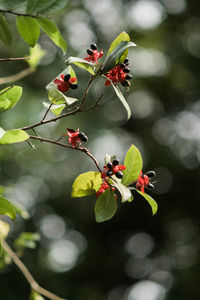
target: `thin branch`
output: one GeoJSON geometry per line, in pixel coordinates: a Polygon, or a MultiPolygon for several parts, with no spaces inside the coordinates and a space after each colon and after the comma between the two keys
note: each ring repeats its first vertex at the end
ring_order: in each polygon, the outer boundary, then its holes
{"type": "Polygon", "coordinates": [[[31,148],[36,149],[35,145],[34,145],[29,141],[28,140],[26,141],[30,146],[31,148]]]}
{"type": "Polygon", "coordinates": [[[19,16],[28,16],[34,18],[39,17],[37,15],[33,15],[25,13],[20,13],[9,10],[6,10],[0,9],[0,13],[7,13],[19,16]]]}
{"type": "Polygon", "coordinates": [[[0,58],[0,62],[9,61],[15,61],[28,60],[32,58],[30,57],[19,57],[15,58],[0,58]]]}
{"type": "Polygon", "coordinates": [[[0,78],[0,84],[4,84],[12,82],[14,82],[21,79],[34,72],[35,70],[33,68],[29,67],[30,68],[27,68],[14,75],[0,78]]]}
{"type": "Polygon", "coordinates": [[[12,88],[13,88],[13,85],[12,85],[8,87],[1,92],[0,95],[2,95],[12,88]]]}
{"type": "Polygon", "coordinates": [[[52,106],[52,103],[51,103],[45,113],[42,119],[43,122],[46,117],[49,111],[52,106]]]}
{"type": "Polygon", "coordinates": [[[13,261],[21,271],[29,283],[31,287],[31,288],[40,294],[52,300],[67,300],[56,295],[41,287],[33,277],[29,270],[27,268],[24,264],[19,258],[16,254],[10,247],[5,240],[2,239],[1,244],[4,249],[11,258],[13,261]]]}
{"type": "Polygon", "coordinates": [[[29,138],[38,140],[44,142],[51,143],[65,148],[72,149],[80,151],[84,153],[91,158],[94,162],[96,166],[100,173],[101,172],[102,172],[101,168],[99,167],[100,163],[97,160],[90,152],[86,147],[83,147],[81,146],[73,148],[72,146],[68,145],[67,145],[63,143],[58,142],[58,140],[52,140],[36,136],[31,136],[30,134],[29,138]]]}

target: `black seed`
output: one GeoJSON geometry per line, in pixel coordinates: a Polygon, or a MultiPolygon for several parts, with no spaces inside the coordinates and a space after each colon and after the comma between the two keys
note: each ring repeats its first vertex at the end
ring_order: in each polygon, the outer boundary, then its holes
{"type": "Polygon", "coordinates": [[[128,74],[129,75],[126,75],[125,79],[128,80],[132,79],[132,75],[128,74]]]}
{"type": "Polygon", "coordinates": [[[120,171],[119,171],[115,173],[115,176],[120,179],[123,178],[123,173],[120,171]]]}
{"type": "Polygon", "coordinates": [[[112,169],[113,165],[110,161],[109,163],[108,161],[107,166],[109,169],[112,169]]]}
{"type": "Polygon", "coordinates": [[[69,80],[71,76],[70,74],[66,74],[64,77],[64,81],[67,81],[65,82],[69,81],[69,80]]]}
{"type": "Polygon", "coordinates": [[[145,174],[150,178],[151,178],[157,175],[156,174],[154,171],[149,171],[145,174]]]}
{"type": "Polygon", "coordinates": [[[114,166],[119,165],[119,160],[118,159],[114,159],[112,162],[112,163],[114,166]]]}
{"type": "Polygon", "coordinates": [[[125,73],[129,73],[130,72],[130,68],[124,68],[123,72],[125,73]]]}
{"type": "Polygon", "coordinates": [[[125,68],[125,64],[123,63],[121,64],[120,65],[121,68],[125,68]]]}
{"type": "Polygon", "coordinates": [[[109,171],[106,171],[106,175],[108,176],[112,176],[113,172],[111,170],[107,170],[109,171]]]}
{"type": "Polygon", "coordinates": [[[128,87],[130,86],[130,82],[126,80],[120,83],[123,85],[121,86],[128,87]]]}
{"type": "Polygon", "coordinates": [[[154,185],[150,183],[147,185],[148,190],[149,189],[154,189],[154,185]]]}
{"type": "Polygon", "coordinates": [[[78,137],[81,138],[85,135],[83,132],[79,132],[78,137]]]}
{"type": "Polygon", "coordinates": [[[124,64],[128,65],[129,63],[129,59],[127,58],[124,60],[124,64]]]}
{"type": "Polygon", "coordinates": [[[78,85],[76,84],[70,84],[70,88],[73,89],[77,89],[78,87],[78,85]]]}
{"type": "Polygon", "coordinates": [[[88,141],[88,137],[86,135],[82,135],[84,136],[80,137],[81,141],[86,142],[88,141]]]}
{"type": "Polygon", "coordinates": [[[87,53],[90,55],[93,55],[93,51],[91,49],[87,49],[87,53]]]}
{"type": "Polygon", "coordinates": [[[92,50],[97,50],[97,45],[93,43],[93,44],[90,45],[90,46],[92,50]]]}

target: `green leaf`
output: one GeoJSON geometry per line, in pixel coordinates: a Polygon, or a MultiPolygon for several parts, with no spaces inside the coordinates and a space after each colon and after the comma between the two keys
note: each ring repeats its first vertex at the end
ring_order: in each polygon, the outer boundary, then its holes
{"type": "Polygon", "coordinates": [[[44,17],[37,17],[36,19],[38,22],[40,26],[43,30],[56,45],[61,48],[64,54],[65,54],[67,47],[67,45],[60,32],[55,24],[50,20],[44,17]]]}
{"type": "Polygon", "coordinates": [[[5,133],[1,136],[0,140],[0,144],[10,144],[15,143],[22,142],[28,139],[29,137],[29,136],[24,130],[18,129],[10,129],[12,130],[5,131],[5,133]]]}
{"type": "Polygon", "coordinates": [[[95,75],[94,69],[94,65],[91,63],[85,60],[78,57],[69,57],[65,62],[67,65],[74,64],[81,68],[85,69],[87,71],[93,75],[95,75]]]}
{"type": "Polygon", "coordinates": [[[127,112],[127,120],[130,119],[131,115],[131,111],[129,106],[124,97],[118,86],[115,86],[111,80],[111,82],[112,86],[117,96],[123,105],[127,112]]]}
{"type": "Polygon", "coordinates": [[[30,216],[28,212],[23,208],[17,204],[16,206],[16,204],[12,204],[17,214],[19,215],[24,219],[28,219],[30,216]]]}
{"type": "Polygon", "coordinates": [[[7,46],[9,46],[11,44],[12,38],[11,32],[6,21],[5,17],[1,14],[0,15],[0,40],[7,46]]]}
{"type": "Polygon", "coordinates": [[[55,0],[27,0],[26,11],[27,13],[32,14],[36,13],[36,14],[42,11],[43,10],[45,10],[52,5],[52,4],[55,0]]]}
{"type": "Polygon", "coordinates": [[[0,221],[0,238],[6,239],[7,236],[10,230],[10,225],[8,223],[1,220],[0,221]]]}
{"type": "Polygon", "coordinates": [[[22,232],[16,240],[15,238],[14,245],[17,250],[23,250],[23,248],[27,248],[32,249],[36,248],[37,244],[35,243],[40,240],[40,235],[38,233],[22,232]]]}
{"type": "Polygon", "coordinates": [[[127,153],[124,162],[124,166],[125,164],[126,168],[123,172],[124,175],[123,176],[122,183],[126,186],[130,185],[131,184],[137,180],[140,174],[140,172],[142,169],[143,163],[141,154],[137,147],[133,145],[132,144],[127,153]]]}
{"type": "Polygon", "coordinates": [[[41,296],[41,295],[34,291],[32,291],[30,295],[30,298],[28,299],[33,300],[44,300],[46,299],[41,296]]]}
{"type": "MultiPolygon", "coordinates": [[[[55,116],[59,116],[63,110],[66,106],[65,104],[58,104],[56,105],[52,105],[50,109],[55,116]]],[[[43,102],[44,107],[49,108],[50,104],[46,102],[43,102]]]]}
{"type": "Polygon", "coordinates": [[[121,44],[119,43],[123,41],[129,42],[130,41],[130,37],[127,33],[123,31],[123,32],[118,35],[116,39],[112,42],[108,51],[107,56],[119,45],[117,44],[121,44]]]}
{"type": "Polygon", "coordinates": [[[2,9],[12,11],[18,9],[16,8],[20,8],[23,7],[24,1],[25,0],[1,0],[0,3],[0,9],[2,9]]]}
{"type": "Polygon", "coordinates": [[[107,163],[113,161],[116,157],[116,155],[112,155],[106,154],[105,157],[105,165],[107,165],[107,163]]]}
{"type": "Polygon", "coordinates": [[[117,209],[117,205],[114,193],[111,189],[108,189],[100,195],[97,199],[94,210],[95,212],[96,223],[97,222],[103,222],[112,218],[114,215],[117,209]]]}
{"type": "MultiPolygon", "coordinates": [[[[113,179],[113,183],[114,185],[118,190],[121,196],[121,201],[123,202],[130,201],[131,198],[132,200],[132,194],[130,190],[118,180],[117,179],[116,177],[114,181],[113,179]]],[[[111,178],[112,180],[112,177],[111,178]]]]}
{"type": "Polygon", "coordinates": [[[39,44],[36,44],[35,47],[31,48],[30,47],[30,52],[29,56],[30,58],[27,62],[31,68],[35,69],[38,65],[40,61],[44,56],[46,53],[47,52],[43,49],[41,47],[39,44]]]}
{"type": "Polygon", "coordinates": [[[72,186],[72,192],[71,196],[74,198],[77,197],[82,197],[92,195],[94,194],[94,190],[96,193],[99,189],[102,183],[101,173],[97,172],[90,171],[79,175],[74,182],[72,186]]]}
{"type": "Polygon", "coordinates": [[[65,96],[63,93],[56,89],[50,89],[48,94],[48,98],[52,103],[57,105],[60,104],[65,104],[70,105],[77,101],[78,101],[78,99],[65,96]]]}
{"type": "Polygon", "coordinates": [[[52,4],[47,8],[44,10],[40,11],[40,12],[45,14],[48,15],[53,14],[62,9],[67,5],[68,1],[69,0],[54,0],[52,4]]]}
{"type": "Polygon", "coordinates": [[[152,197],[147,194],[137,190],[138,189],[135,189],[139,194],[145,198],[150,205],[152,210],[152,214],[155,215],[158,209],[158,206],[156,202],[152,197]]]}
{"type": "Polygon", "coordinates": [[[1,196],[0,197],[0,215],[6,215],[10,217],[10,218],[14,220],[16,216],[14,207],[13,206],[8,200],[1,196]]]}
{"type": "Polygon", "coordinates": [[[22,38],[32,47],[34,47],[39,37],[40,33],[40,28],[38,23],[34,18],[26,16],[17,16],[16,20],[17,28],[22,38]]]}
{"type": "Polygon", "coordinates": [[[18,86],[14,86],[10,88],[6,88],[0,91],[0,112],[2,112],[11,108],[18,102],[22,94],[22,87],[18,86]]]}

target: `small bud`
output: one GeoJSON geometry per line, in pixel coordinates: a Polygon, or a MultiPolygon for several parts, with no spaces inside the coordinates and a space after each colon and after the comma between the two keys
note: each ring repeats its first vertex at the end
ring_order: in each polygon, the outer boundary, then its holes
{"type": "Polygon", "coordinates": [[[129,75],[126,75],[125,79],[128,80],[132,79],[132,75],[128,74],[129,75]]]}
{"type": "Polygon", "coordinates": [[[110,161],[109,163],[108,161],[107,166],[109,169],[112,169],[113,165],[110,161]]]}
{"type": "Polygon", "coordinates": [[[121,86],[128,87],[130,86],[130,82],[126,80],[120,83],[123,85],[121,86]]]}
{"type": "Polygon", "coordinates": [[[127,65],[129,64],[129,59],[127,57],[124,61],[124,64],[127,65]]]}
{"type": "Polygon", "coordinates": [[[91,49],[87,49],[87,53],[90,55],[93,55],[93,51],[91,49]]]}
{"type": "Polygon", "coordinates": [[[150,183],[147,185],[147,188],[151,190],[152,189],[154,189],[154,185],[150,183]]]}
{"type": "Polygon", "coordinates": [[[123,63],[121,63],[120,66],[121,68],[125,68],[127,66],[123,63]]]}
{"type": "Polygon", "coordinates": [[[112,162],[113,165],[115,166],[119,165],[119,160],[118,159],[114,159],[112,162]]]}
{"type": "Polygon", "coordinates": [[[94,44],[90,44],[92,45],[90,46],[92,50],[97,50],[97,45],[93,43],[94,44]]]}
{"type": "Polygon", "coordinates": [[[78,87],[78,85],[76,84],[70,84],[70,88],[73,89],[77,89],[78,87]]]}
{"type": "Polygon", "coordinates": [[[120,171],[119,171],[115,173],[115,176],[120,179],[124,178],[123,177],[123,173],[120,171]]]}
{"type": "Polygon", "coordinates": [[[70,74],[66,74],[64,77],[64,81],[67,81],[65,82],[69,81],[69,80],[71,76],[70,74]]]}
{"type": "Polygon", "coordinates": [[[128,67],[124,68],[123,72],[125,73],[129,73],[130,72],[130,68],[126,68],[128,67]]]}
{"type": "Polygon", "coordinates": [[[106,170],[106,176],[110,176],[108,177],[112,176],[113,173],[112,170],[108,170],[107,172],[106,170]]]}
{"type": "Polygon", "coordinates": [[[157,175],[156,174],[154,171],[149,171],[145,174],[150,178],[151,178],[157,175]]]}

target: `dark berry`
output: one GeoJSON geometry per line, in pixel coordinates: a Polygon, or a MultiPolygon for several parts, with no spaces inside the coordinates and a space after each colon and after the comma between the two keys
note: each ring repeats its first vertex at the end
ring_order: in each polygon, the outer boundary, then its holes
{"type": "Polygon", "coordinates": [[[121,86],[128,87],[130,86],[130,82],[126,80],[120,83],[123,85],[121,86]]]}
{"type": "Polygon", "coordinates": [[[124,68],[123,72],[125,73],[129,73],[130,72],[130,68],[126,68],[128,67],[124,68]]]}
{"type": "Polygon", "coordinates": [[[119,160],[118,159],[114,159],[112,162],[113,165],[115,166],[119,165],[119,160]]]}
{"type": "Polygon", "coordinates": [[[154,189],[154,185],[150,183],[147,185],[148,190],[149,189],[154,189]]]}
{"type": "Polygon", "coordinates": [[[119,171],[115,173],[115,176],[120,179],[124,178],[123,177],[123,173],[120,171],[119,171]]]}
{"type": "Polygon", "coordinates": [[[125,68],[127,66],[123,63],[121,63],[120,66],[121,68],[125,68]]]}
{"type": "Polygon", "coordinates": [[[84,136],[80,137],[81,141],[86,142],[88,141],[88,137],[86,135],[82,135],[84,136]]]}
{"type": "Polygon", "coordinates": [[[128,74],[129,75],[126,75],[125,79],[128,80],[132,79],[132,75],[128,74]]]}
{"type": "Polygon", "coordinates": [[[127,58],[124,60],[124,64],[128,65],[129,63],[129,59],[127,58]]]}
{"type": "Polygon", "coordinates": [[[106,171],[106,176],[112,176],[113,172],[111,170],[107,170],[109,171],[106,171]]]}
{"type": "Polygon", "coordinates": [[[85,135],[83,132],[79,132],[78,137],[81,138],[85,135]]]}
{"type": "Polygon", "coordinates": [[[71,76],[70,74],[66,74],[64,77],[64,81],[67,81],[65,82],[69,81],[69,80],[71,76]]]}
{"type": "Polygon", "coordinates": [[[91,49],[87,49],[87,53],[90,55],[93,55],[93,51],[91,49]]]}
{"type": "Polygon", "coordinates": [[[78,85],[76,84],[70,84],[70,88],[73,89],[77,89],[78,87],[78,85]]]}
{"type": "Polygon", "coordinates": [[[92,45],[90,46],[92,50],[97,50],[97,45],[93,43],[94,44],[90,44],[92,45]]]}
{"type": "Polygon", "coordinates": [[[109,169],[112,169],[113,165],[110,161],[109,163],[108,161],[107,166],[109,169]]]}
{"type": "Polygon", "coordinates": [[[149,171],[145,174],[150,178],[151,178],[157,175],[156,174],[154,171],[149,171]]]}

